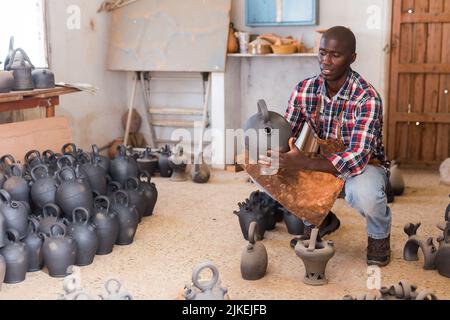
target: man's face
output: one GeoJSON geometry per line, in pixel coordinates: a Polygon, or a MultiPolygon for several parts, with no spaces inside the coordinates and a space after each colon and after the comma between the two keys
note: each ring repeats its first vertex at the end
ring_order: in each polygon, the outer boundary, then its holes
{"type": "Polygon", "coordinates": [[[346,47],[345,43],[339,41],[335,39],[328,39],[324,37],[321,40],[318,57],[322,76],[325,80],[330,81],[335,81],[341,79],[346,73],[356,58],[356,54],[352,53],[350,48],[346,47]]]}

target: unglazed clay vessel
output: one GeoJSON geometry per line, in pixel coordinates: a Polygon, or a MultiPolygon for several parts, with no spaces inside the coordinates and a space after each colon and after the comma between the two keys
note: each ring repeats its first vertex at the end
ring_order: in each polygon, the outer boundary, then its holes
{"type": "Polygon", "coordinates": [[[249,243],[242,253],[241,258],[241,263],[240,267],[242,278],[246,280],[258,280],[264,277],[266,273],[268,262],[268,258],[267,251],[264,245],[256,240],[256,234],[257,224],[255,221],[251,221],[249,229],[249,243]]]}
{"type": "Polygon", "coordinates": [[[186,285],[184,292],[184,298],[187,300],[224,300],[227,298],[225,296],[228,291],[228,289],[220,287],[219,282],[219,272],[217,268],[209,261],[205,261],[197,266],[194,270],[192,276],[192,281],[193,285],[186,285]],[[210,269],[212,272],[212,276],[211,280],[206,282],[200,280],[200,273],[206,269],[210,269]]]}
{"type": "Polygon", "coordinates": [[[335,252],[334,243],[331,241],[317,241],[319,229],[315,228],[311,231],[311,236],[309,240],[299,240],[296,245],[295,250],[298,257],[303,261],[305,268],[305,275],[303,280],[305,284],[316,286],[324,285],[328,283],[325,272],[328,261],[333,257],[335,252]]]}

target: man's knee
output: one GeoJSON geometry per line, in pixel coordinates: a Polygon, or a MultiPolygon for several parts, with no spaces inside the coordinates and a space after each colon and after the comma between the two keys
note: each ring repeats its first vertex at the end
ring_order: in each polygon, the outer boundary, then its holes
{"type": "Polygon", "coordinates": [[[345,187],[346,200],[351,206],[360,210],[367,214],[371,214],[377,206],[387,203],[385,190],[386,184],[385,172],[381,169],[370,166],[368,166],[364,172],[360,175],[347,179],[345,187]]]}

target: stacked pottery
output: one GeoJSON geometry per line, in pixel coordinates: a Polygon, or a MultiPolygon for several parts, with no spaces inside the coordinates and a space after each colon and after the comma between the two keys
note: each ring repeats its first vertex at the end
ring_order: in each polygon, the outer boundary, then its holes
{"type": "Polygon", "coordinates": [[[67,230],[68,236],[74,239],[76,246],[76,256],[75,265],[80,266],[85,266],[90,265],[93,261],[99,245],[98,238],[95,230],[95,226],[89,223],[90,216],[88,210],[82,207],[78,207],[73,210],[72,217],[72,222],[68,223],[67,230]]]}
{"type": "Polygon", "coordinates": [[[0,250],[0,255],[4,257],[5,262],[6,266],[6,272],[4,282],[9,284],[13,284],[21,282],[25,280],[28,267],[28,254],[26,245],[20,241],[19,235],[16,230],[10,229],[6,232],[10,241],[7,245],[0,250]]]}
{"type": "Polygon", "coordinates": [[[149,174],[145,171],[141,172],[139,177],[141,182],[142,187],[144,191],[145,198],[145,202],[147,205],[145,210],[144,217],[150,216],[153,215],[154,208],[156,204],[158,196],[158,192],[155,184],[151,182],[151,178],[149,174]]]}
{"type": "Polygon", "coordinates": [[[59,278],[67,276],[68,267],[74,265],[76,260],[76,246],[75,241],[71,238],[66,236],[64,229],[60,225],[56,224],[50,227],[50,236],[43,234],[45,238],[42,250],[43,251],[44,263],[47,267],[50,276],[59,278]]]}
{"type": "Polygon", "coordinates": [[[139,215],[135,207],[130,207],[129,204],[128,194],[122,190],[118,190],[114,195],[114,200],[112,204],[112,210],[117,213],[117,215],[119,222],[119,233],[115,243],[118,245],[130,245],[134,241],[134,237],[138,226],[139,220],[139,215]]]}
{"type": "Polygon", "coordinates": [[[31,218],[29,222],[29,232],[27,236],[24,240],[24,242],[27,248],[28,254],[28,267],[27,272],[35,272],[41,270],[43,267],[43,253],[42,255],[43,236],[38,233],[39,223],[35,218],[31,218]]]}
{"type": "Polygon", "coordinates": [[[94,214],[92,219],[93,223],[96,227],[95,229],[97,234],[98,242],[98,247],[96,253],[98,255],[105,255],[111,253],[119,233],[119,221],[116,214],[110,210],[110,200],[105,196],[98,196],[94,201],[94,214]]]}

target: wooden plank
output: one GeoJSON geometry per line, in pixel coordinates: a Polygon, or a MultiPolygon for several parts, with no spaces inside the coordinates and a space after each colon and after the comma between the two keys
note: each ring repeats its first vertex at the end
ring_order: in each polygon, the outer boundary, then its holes
{"type": "Polygon", "coordinates": [[[398,122],[396,124],[396,130],[395,134],[396,142],[396,146],[394,155],[396,155],[391,159],[395,159],[400,161],[404,161],[407,159],[408,153],[407,155],[408,149],[408,123],[404,123],[398,122]]]}
{"type": "MultiPolygon", "coordinates": [[[[428,13],[423,14],[417,13],[411,14],[407,13],[403,13],[401,16],[401,22],[402,24],[411,23],[425,23],[429,22],[436,23],[446,23],[450,22],[450,13],[440,13],[426,14],[428,13]]],[[[436,0],[430,0],[433,1],[438,1],[436,0]]]]}
{"type": "Polygon", "coordinates": [[[410,9],[414,9],[415,5],[415,4],[414,0],[393,0],[398,2],[398,6],[396,6],[394,13],[404,13],[408,11],[410,9]]]}
{"type": "Polygon", "coordinates": [[[193,115],[191,116],[197,115],[201,115],[203,114],[203,110],[198,108],[150,108],[148,113],[155,114],[176,115],[193,115]]]}
{"type": "Polygon", "coordinates": [[[58,151],[64,144],[72,141],[72,136],[68,120],[62,117],[58,117],[54,118],[47,118],[29,121],[6,124],[0,125],[0,154],[11,154],[17,159],[22,159],[27,151],[34,149],[36,149],[42,152],[47,149],[58,151]]]}
{"type": "Polygon", "coordinates": [[[190,121],[172,120],[153,120],[152,123],[153,126],[168,127],[178,127],[193,128],[194,126],[194,121],[190,121]]]}
{"type": "Polygon", "coordinates": [[[398,113],[393,116],[393,120],[397,122],[412,122],[435,123],[450,123],[450,114],[434,113],[410,113],[412,114],[404,113],[398,113]]]}
{"type": "Polygon", "coordinates": [[[55,106],[59,105],[59,97],[51,97],[49,98],[26,98],[22,100],[18,101],[5,102],[0,104],[0,112],[13,111],[24,109],[28,109],[40,107],[46,107],[55,106]]]}
{"type": "MultiPolygon", "coordinates": [[[[428,28],[427,47],[426,62],[431,63],[440,63],[442,54],[442,23],[429,23],[428,28]]],[[[425,90],[424,113],[437,113],[439,104],[439,86],[440,76],[435,74],[427,74],[425,78],[425,90]]],[[[431,161],[436,160],[436,148],[437,141],[436,137],[437,131],[437,125],[428,123],[423,125],[421,159],[425,161],[431,161]]],[[[429,12],[432,14],[437,13],[442,13],[443,9],[443,0],[435,0],[430,2],[429,12]]]]}
{"type": "Polygon", "coordinates": [[[414,40],[413,29],[413,25],[411,24],[403,24],[405,25],[401,25],[400,36],[400,42],[399,63],[402,64],[410,64],[413,62],[412,55],[412,51],[414,40]]]}
{"type": "Polygon", "coordinates": [[[446,63],[447,64],[432,63],[420,64],[407,63],[403,64],[398,65],[398,72],[401,73],[433,73],[437,74],[444,73],[450,73],[450,64],[446,63]]]}
{"type": "Polygon", "coordinates": [[[395,159],[396,141],[397,130],[395,121],[392,119],[396,112],[399,104],[398,101],[398,88],[399,80],[398,67],[400,60],[400,42],[401,26],[399,22],[401,12],[412,0],[392,0],[392,19],[391,38],[390,67],[390,72],[389,81],[390,85],[388,89],[389,105],[388,103],[387,135],[386,139],[387,143],[386,148],[387,158],[395,159]]]}
{"type": "Polygon", "coordinates": [[[408,135],[409,139],[407,157],[408,161],[420,161],[422,142],[421,135],[422,137],[422,126],[421,124],[417,125],[415,123],[411,123],[408,127],[408,135]]]}

